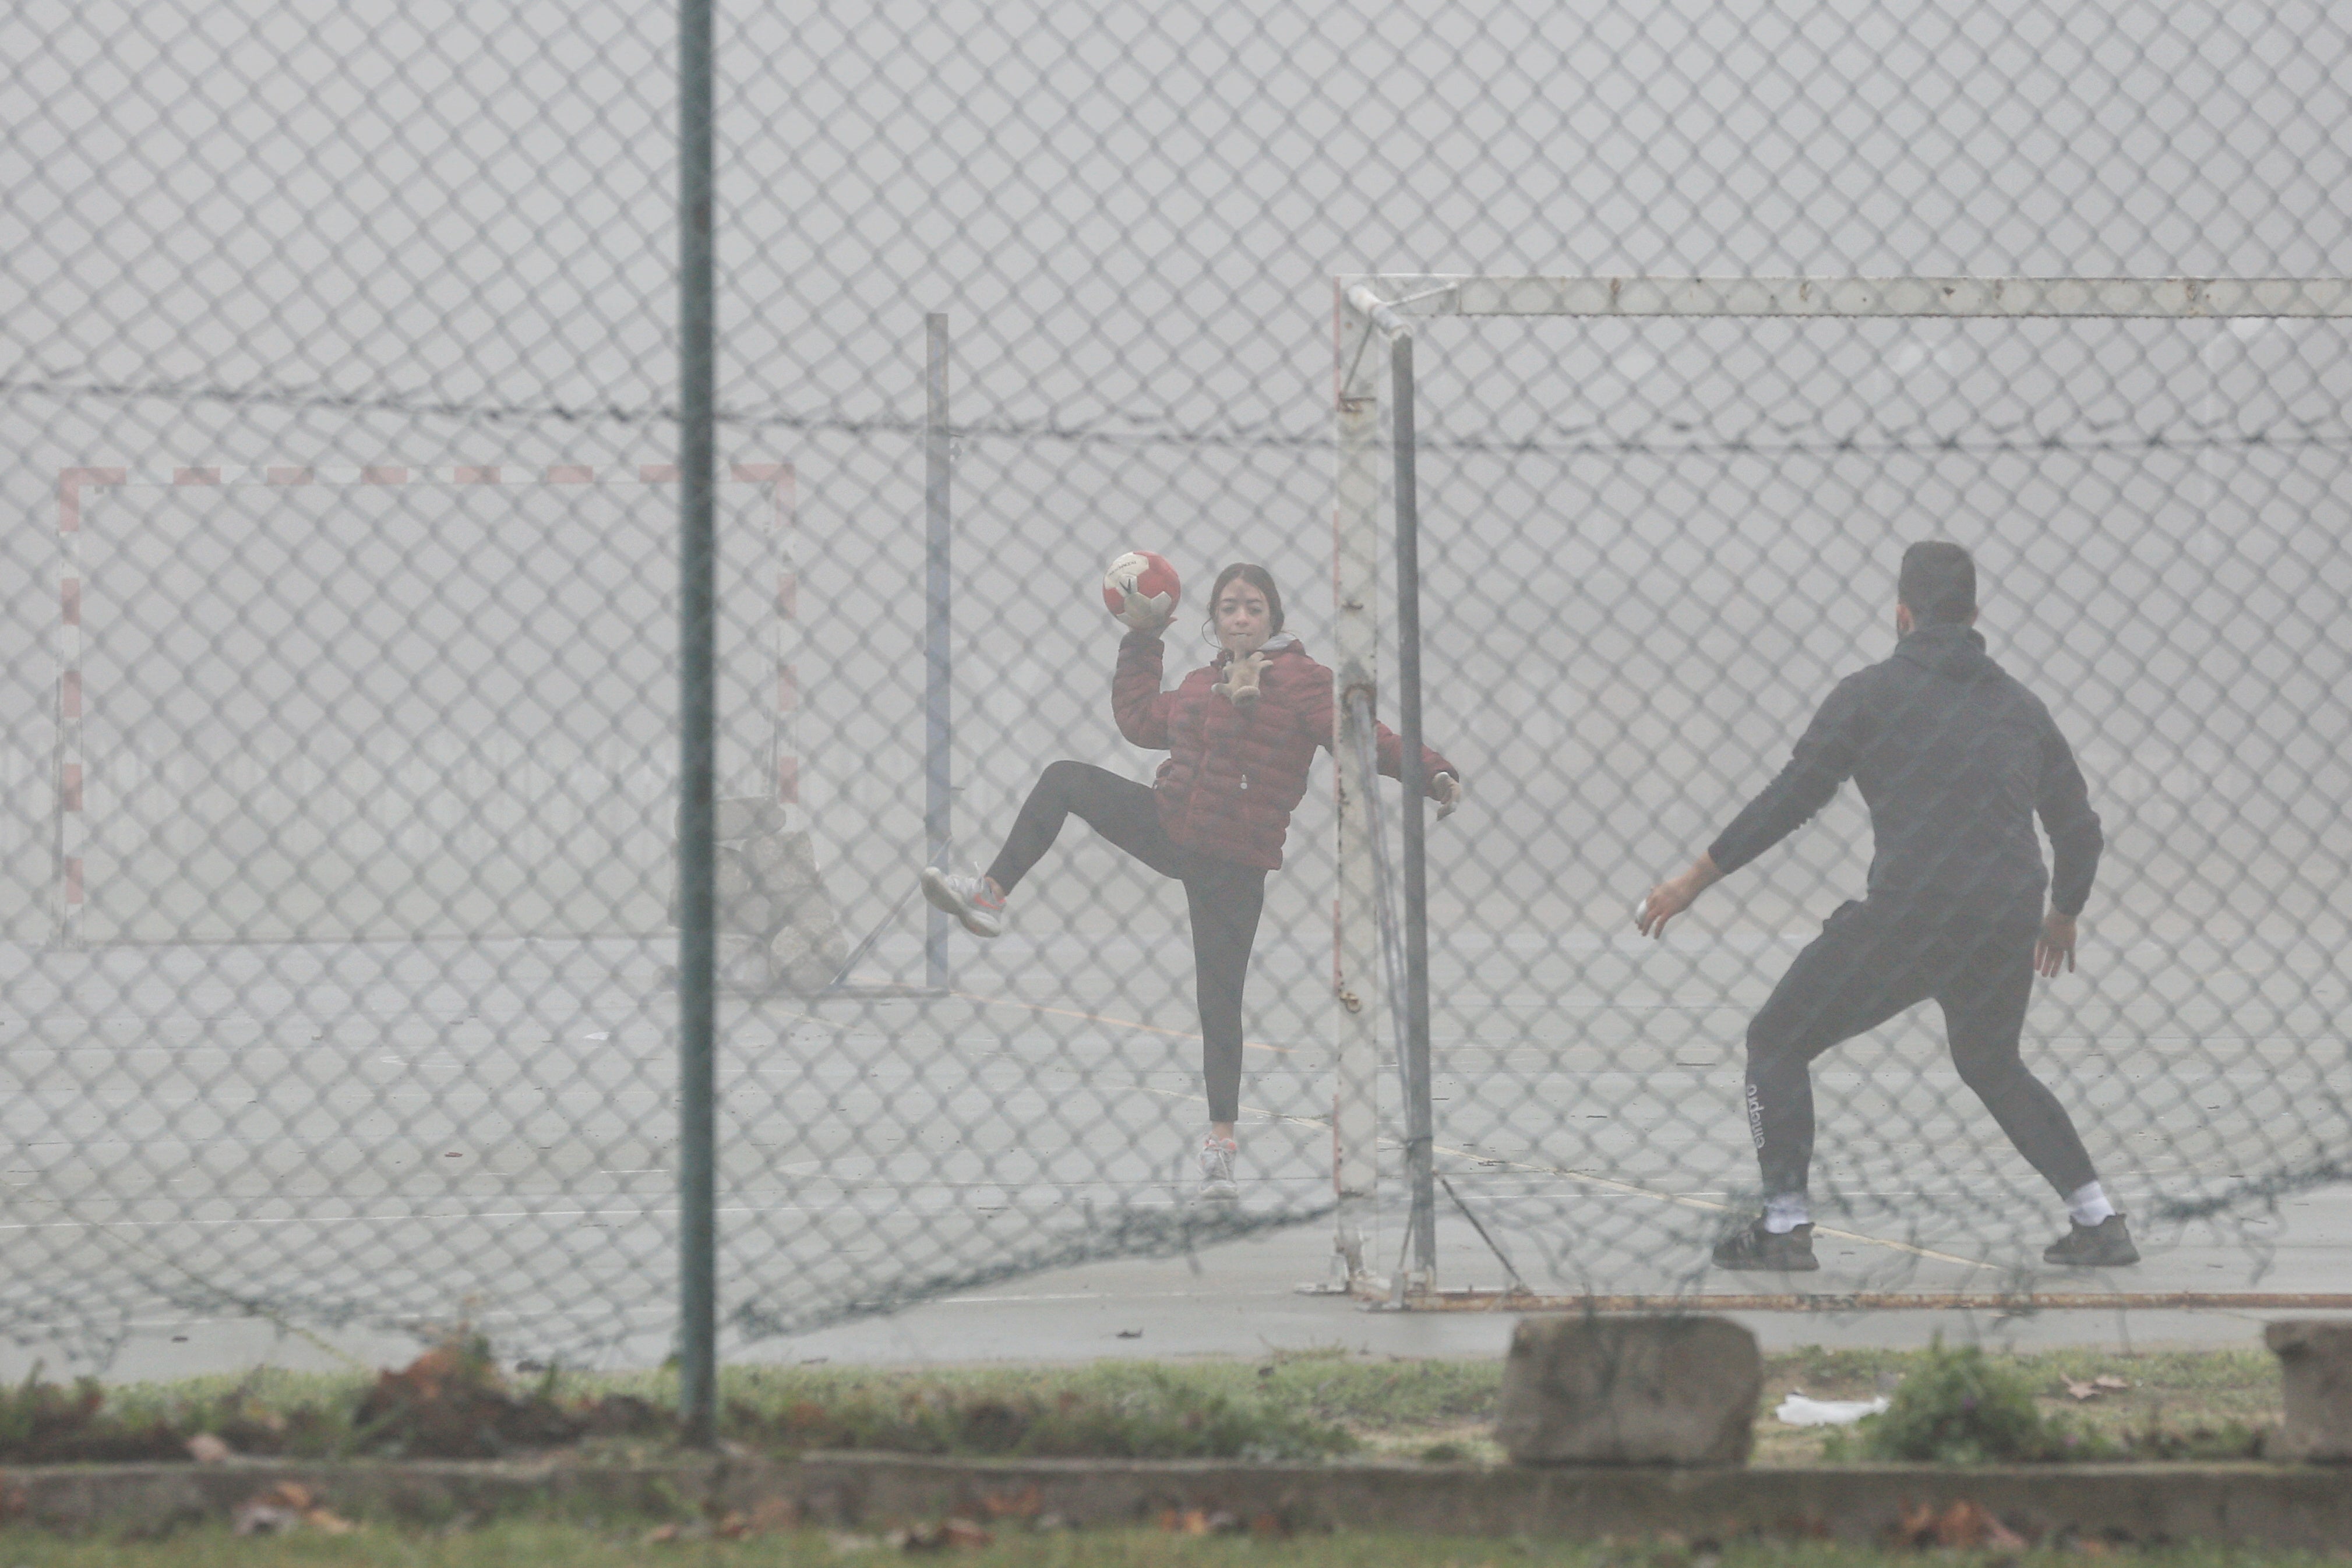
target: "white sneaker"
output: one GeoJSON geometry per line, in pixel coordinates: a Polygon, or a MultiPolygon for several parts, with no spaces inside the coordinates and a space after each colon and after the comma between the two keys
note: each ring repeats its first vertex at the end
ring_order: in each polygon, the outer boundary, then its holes
{"type": "Polygon", "coordinates": [[[995,895],[986,876],[957,874],[939,867],[926,867],[920,874],[921,884],[925,896],[933,906],[957,916],[966,930],[978,936],[990,939],[1001,935],[1003,925],[1004,900],[995,895]]]}
{"type": "Polygon", "coordinates": [[[1235,1163],[1238,1154],[1237,1142],[1229,1138],[1220,1138],[1212,1133],[1205,1137],[1200,1153],[1202,1178],[1198,1198],[1203,1203],[1230,1203],[1237,1201],[1240,1196],[1235,1176],[1235,1163]]]}

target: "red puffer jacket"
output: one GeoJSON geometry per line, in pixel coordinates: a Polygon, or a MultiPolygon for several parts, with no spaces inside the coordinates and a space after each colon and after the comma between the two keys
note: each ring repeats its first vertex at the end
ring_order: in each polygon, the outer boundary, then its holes
{"type": "MultiPolygon", "coordinates": [[[[1290,816],[1304,796],[1315,749],[1334,744],[1333,673],[1307,655],[1295,637],[1282,636],[1267,648],[1259,701],[1245,710],[1213,692],[1229,655],[1221,653],[1211,665],[1191,672],[1174,691],[1161,691],[1163,642],[1150,633],[1129,632],[1120,645],[1113,688],[1113,711],[1122,736],[1137,746],[1171,750],[1154,780],[1162,824],[1176,845],[1213,858],[1271,870],[1279,868],[1290,816]]],[[[1401,774],[1402,740],[1382,724],[1376,728],[1379,770],[1391,778],[1401,774]]],[[[1442,755],[1423,747],[1424,779],[1458,771],[1442,755]]]]}

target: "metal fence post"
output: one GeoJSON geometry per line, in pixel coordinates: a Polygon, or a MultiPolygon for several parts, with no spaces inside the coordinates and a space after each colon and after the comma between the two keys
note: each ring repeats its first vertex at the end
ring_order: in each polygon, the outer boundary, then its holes
{"type": "MultiPolygon", "coordinates": [[[[1334,992],[1333,1152],[1336,1206],[1332,1286],[1350,1292],[1370,1278],[1367,1253],[1377,1217],[1381,992],[1372,831],[1379,800],[1343,768],[1335,768],[1334,992]]],[[[1334,649],[1339,686],[1337,754],[1352,757],[1358,712],[1354,693],[1373,691],[1376,679],[1376,615],[1381,489],[1376,377],[1341,374],[1335,406],[1334,569],[1335,604],[1334,649]]],[[[1335,337],[1367,336],[1378,329],[1336,288],[1335,337]]]]}
{"type": "Polygon", "coordinates": [[[713,238],[712,0],[680,0],[680,617],[679,999],[680,1401],[687,1441],[706,1446],[714,1438],[716,1354],[715,1162],[715,707],[714,433],[715,350],[713,238]]]}
{"type": "MultiPolygon", "coordinates": [[[[946,866],[952,832],[951,761],[950,538],[950,436],[948,397],[949,334],[947,315],[931,312],[925,317],[927,343],[925,439],[927,549],[926,585],[926,833],[929,864],[946,866]]],[[[950,915],[930,908],[926,931],[926,986],[943,990],[949,983],[950,915]]]]}
{"type": "Polygon", "coordinates": [[[1423,744],[1414,387],[1412,331],[1399,329],[1391,339],[1398,612],[1399,724],[1402,745],[1402,841],[1406,1007],[1406,1038],[1399,1043],[1405,1060],[1411,1096],[1407,1110],[1407,1170],[1411,1197],[1412,1284],[1423,1291],[1433,1288],[1435,1265],[1433,1150],[1433,1115],[1430,1031],[1423,744]]]}

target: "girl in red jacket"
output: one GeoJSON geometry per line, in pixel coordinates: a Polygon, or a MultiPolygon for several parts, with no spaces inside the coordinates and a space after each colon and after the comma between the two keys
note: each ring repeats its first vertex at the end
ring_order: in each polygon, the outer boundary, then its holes
{"type": "MultiPolygon", "coordinates": [[[[1303,797],[1315,749],[1334,745],[1334,679],[1283,627],[1282,599],[1270,575],[1260,566],[1237,562],[1219,572],[1211,597],[1211,628],[1222,652],[1171,691],[1160,690],[1166,612],[1129,591],[1121,619],[1131,628],[1119,647],[1112,705],[1121,735],[1137,746],[1171,751],[1150,787],[1091,765],[1065,760],[1049,765],[1029,795],[1001,852],[984,875],[961,875],[935,866],[921,873],[926,897],[982,938],[1002,933],[1005,898],[1045,852],[1072,813],[1151,869],[1184,884],[1190,909],[1210,1125],[1202,1153],[1204,1201],[1237,1198],[1234,1170],[1243,1043],[1243,989],[1269,871],[1279,868],[1290,815],[1303,797]]],[[[1428,795],[1449,815],[1462,795],[1457,768],[1425,747],[1423,758],[1428,795]]],[[[1401,774],[1402,742],[1383,725],[1378,728],[1378,766],[1391,778],[1401,774]]]]}

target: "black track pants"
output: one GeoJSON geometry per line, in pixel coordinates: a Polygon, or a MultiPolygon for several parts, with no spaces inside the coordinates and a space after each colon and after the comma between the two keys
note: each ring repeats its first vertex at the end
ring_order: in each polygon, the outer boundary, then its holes
{"type": "Polygon", "coordinates": [[[1061,760],[1047,767],[1029,795],[988,875],[1008,894],[1054,842],[1068,815],[1077,815],[1106,839],[1161,874],[1183,882],[1188,900],[1196,965],[1196,991],[1203,1043],[1203,1067],[1209,1121],[1224,1124],[1236,1120],[1243,1052],[1242,1009],[1244,986],[1264,897],[1265,871],[1193,853],[1172,844],[1161,823],[1155,792],[1148,786],[1090,765],[1061,760]]]}
{"type": "Polygon", "coordinates": [[[1956,915],[1948,911],[1848,902],[1825,923],[1822,933],[1799,955],[1748,1030],[1747,1111],[1768,1197],[1804,1192],[1812,1152],[1814,1116],[1809,1063],[1828,1050],[1933,997],[1944,1010],[1950,1054],[1963,1082],[1983,1101],[2012,1144],[2063,1196],[2095,1179],[2095,1171],[2075,1127],[2053,1094],[2021,1061],[2019,1039],[2033,980],[2032,956],[2040,922],[2038,904],[1992,918],[1956,915]]]}

